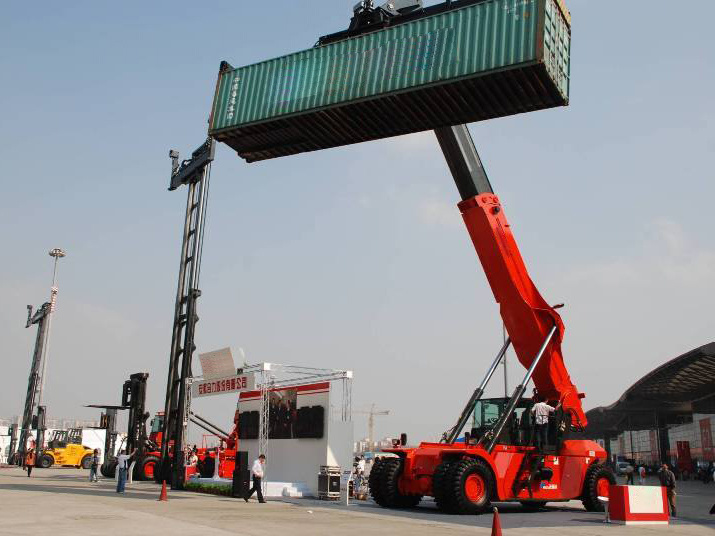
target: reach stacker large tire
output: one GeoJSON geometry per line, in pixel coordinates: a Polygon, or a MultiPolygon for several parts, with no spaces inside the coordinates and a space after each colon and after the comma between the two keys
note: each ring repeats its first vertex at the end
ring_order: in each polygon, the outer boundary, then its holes
{"type": "Polygon", "coordinates": [[[461,514],[480,514],[487,510],[491,500],[491,495],[494,488],[493,476],[489,467],[482,460],[474,459],[462,459],[457,462],[450,472],[448,485],[452,490],[452,498],[454,506],[454,513],[461,514]]]}
{"type": "Polygon", "coordinates": [[[159,457],[149,455],[140,460],[135,467],[135,479],[143,481],[152,481],[159,465],[159,457]]]}
{"type": "Polygon", "coordinates": [[[377,504],[384,507],[387,505],[382,493],[382,485],[381,487],[382,478],[381,474],[384,468],[384,459],[376,459],[371,469],[368,480],[369,491],[370,495],[377,504]]]}
{"type": "Polygon", "coordinates": [[[616,484],[616,480],[615,476],[611,470],[605,466],[600,464],[594,464],[588,468],[584,481],[584,486],[581,499],[586,510],[590,512],[600,512],[604,511],[604,505],[598,499],[599,496],[604,497],[609,497],[609,486],[616,484]]]}
{"type": "Polygon", "coordinates": [[[455,513],[454,499],[451,486],[451,474],[456,462],[447,460],[437,466],[433,475],[433,496],[439,510],[446,513],[455,513]]]}
{"type": "Polygon", "coordinates": [[[385,458],[375,463],[371,470],[369,480],[370,493],[376,503],[384,507],[395,508],[408,508],[416,506],[420,502],[422,495],[406,495],[401,493],[399,489],[399,479],[402,472],[403,464],[403,460],[399,458],[385,458]]]}
{"type": "Polygon", "coordinates": [[[100,471],[102,475],[106,478],[114,478],[116,473],[116,468],[117,464],[116,460],[112,460],[102,464],[100,467],[100,471]]]}
{"type": "Polygon", "coordinates": [[[82,469],[88,469],[91,467],[92,461],[92,455],[87,455],[82,458],[82,459],[80,464],[82,469]]]}

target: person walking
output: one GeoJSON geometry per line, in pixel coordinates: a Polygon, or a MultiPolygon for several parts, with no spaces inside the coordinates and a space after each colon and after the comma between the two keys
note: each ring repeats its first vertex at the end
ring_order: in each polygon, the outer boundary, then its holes
{"type": "Polygon", "coordinates": [[[30,477],[32,470],[35,465],[36,461],[36,457],[34,445],[28,449],[26,454],[24,462],[25,462],[25,468],[27,472],[27,476],[30,477]]]}
{"type": "Polygon", "coordinates": [[[639,483],[640,485],[644,485],[646,481],[646,471],[645,466],[641,464],[638,469],[639,479],[639,483]]]}
{"type": "Polygon", "coordinates": [[[625,472],[626,478],[626,485],[634,485],[634,468],[633,466],[629,464],[626,468],[625,472]]]}
{"type": "Polygon", "coordinates": [[[548,442],[548,434],[549,416],[561,407],[561,401],[555,408],[546,403],[545,396],[537,395],[539,401],[531,407],[531,413],[535,418],[536,433],[537,446],[540,452],[543,452],[548,442]]]}
{"type": "Polygon", "coordinates": [[[663,464],[658,474],[661,485],[666,488],[670,511],[670,515],[673,517],[677,517],[676,502],[676,481],[674,473],[669,469],[667,464],[663,464]]]}
{"type": "Polygon", "coordinates": [[[136,448],[131,454],[127,455],[126,450],[122,450],[120,454],[117,457],[117,463],[116,470],[118,475],[116,493],[125,493],[125,487],[128,473],[129,461],[134,455],[136,452],[136,448]]]}
{"type": "Polygon", "coordinates": [[[98,478],[97,474],[101,463],[101,457],[100,459],[99,449],[94,449],[93,454],[91,459],[89,479],[90,482],[98,482],[98,478]]]}
{"type": "Polygon", "coordinates": [[[245,502],[248,502],[254,492],[256,492],[259,503],[265,503],[265,501],[262,492],[262,481],[264,474],[264,468],[266,457],[264,454],[260,454],[258,458],[254,462],[252,466],[251,472],[253,476],[253,486],[244,497],[245,502]]]}

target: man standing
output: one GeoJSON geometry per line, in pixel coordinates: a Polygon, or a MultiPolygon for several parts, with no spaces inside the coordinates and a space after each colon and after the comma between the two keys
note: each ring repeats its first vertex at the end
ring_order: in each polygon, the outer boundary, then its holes
{"type": "Polygon", "coordinates": [[[93,454],[91,459],[89,479],[90,482],[98,482],[98,478],[97,474],[101,463],[101,458],[99,453],[99,449],[94,449],[93,454]]]}
{"type": "Polygon", "coordinates": [[[634,467],[629,463],[626,468],[625,472],[626,476],[626,485],[634,485],[634,467]]]}
{"type": "Polygon", "coordinates": [[[667,464],[663,464],[658,474],[661,485],[666,488],[670,510],[670,514],[673,518],[677,516],[676,503],[676,481],[674,473],[669,469],[667,464]]]}
{"type": "Polygon", "coordinates": [[[262,492],[262,479],[264,475],[264,467],[266,459],[265,454],[260,454],[258,458],[254,462],[251,470],[253,477],[253,486],[244,499],[247,503],[255,491],[257,493],[258,501],[260,503],[265,503],[262,492]]]}
{"type": "Polygon", "coordinates": [[[549,415],[559,409],[561,405],[561,401],[555,408],[546,403],[545,398],[539,395],[538,398],[538,402],[531,407],[531,414],[535,416],[537,447],[542,453],[548,441],[548,433],[549,415]]]}
{"type": "Polygon", "coordinates": [[[131,454],[127,455],[126,450],[122,450],[117,459],[117,464],[116,469],[118,473],[117,486],[116,493],[125,493],[125,487],[128,473],[129,461],[134,455],[136,452],[136,448],[131,454]]]}

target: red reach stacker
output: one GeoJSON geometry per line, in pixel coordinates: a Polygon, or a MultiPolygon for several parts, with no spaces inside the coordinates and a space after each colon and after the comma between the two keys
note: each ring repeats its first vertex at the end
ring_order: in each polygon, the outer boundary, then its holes
{"type": "Polygon", "coordinates": [[[580,499],[588,511],[603,510],[599,497],[607,497],[609,485],[615,483],[615,476],[604,464],[606,453],[596,442],[570,437],[584,431],[587,422],[581,403],[583,396],[572,382],[564,363],[561,347],[565,327],[557,311],[545,301],[530,278],[499,199],[494,194],[466,124],[434,130],[462,198],[459,208],[496,300],[509,336],[466,405],[455,426],[446,432],[440,443],[422,443],[414,449],[403,445],[387,450],[398,456],[381,458],[372,468],[369,481],[372,498],[383,507],[402,508],[418,505],[423,496],[433,496],[440,511],[459,514],[475,514],[485,512],[491,501],[519,501],[527,508],[538,508],[549,502],[580,499]],[[510,345],[527,372],[510,398],[482,399],[484,390],[510,345]],[[533,419],[530,409],[535,401],[524,396],[529,380],[534,380],[535,389],[553,406],[561,405],[549,425],[549,440],[543,449],[535,446],[533,419]],[[463,440],[457,441],[470,419],[474,424],[463,440]]]}

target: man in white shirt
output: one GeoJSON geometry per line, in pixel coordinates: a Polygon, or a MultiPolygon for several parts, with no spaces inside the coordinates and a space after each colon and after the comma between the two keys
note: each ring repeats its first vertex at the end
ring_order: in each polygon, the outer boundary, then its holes
{"type": "Polygon", "coordinates": [[[544,396],[539,396],[539,401],[531,407],[531,413],[535,418],[537,446],[542,453],[548,441],[548,433],[549,415],[559,409],[561,405],[560,401],[556,408],[555,408],[546,403],[544,396]]]}
{"type": "Polygon", "coordinates": [[[125,493],[125,487],[127,479],[129,464],[129,460],[133,457],[136,452],[136,448],[131,454],[127,455],[126,450],[122,450],[120,454],[117,457],[117,463],[116,470],[118,473],[117,486],[116,493],[125,493]]]}
{"type": "Polygon", "coordinates": [[[264,468],[266,457],[264,454],[260,454],[258,458],[254,462],[252,466],[251,472],[253,476],[253,486],[246,496],[244,496],[244,499],[247,503],[255,491],[257,493],[258,501],[260,503],[265,503],[262,492],[262,479],[264,475],[264,468]]]}

